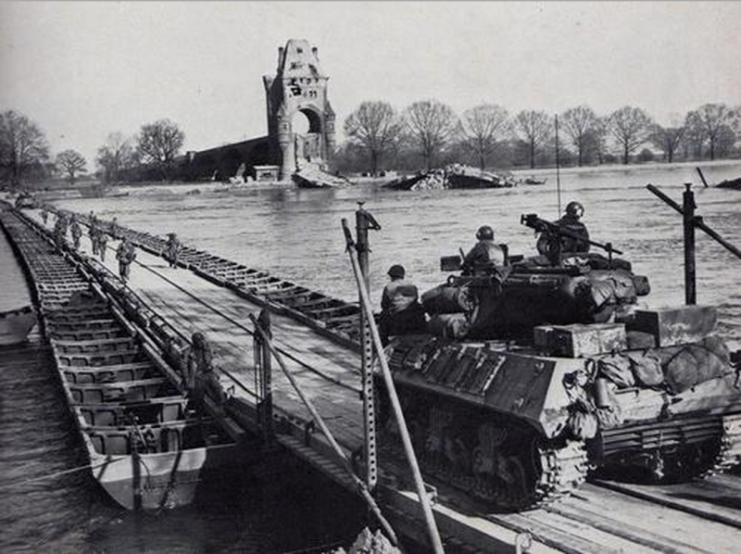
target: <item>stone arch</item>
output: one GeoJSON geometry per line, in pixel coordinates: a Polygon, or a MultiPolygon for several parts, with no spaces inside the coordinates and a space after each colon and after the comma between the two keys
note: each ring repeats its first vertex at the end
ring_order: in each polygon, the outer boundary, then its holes
{"type": "Polygon", "coordinates": [[[323,166],[328,165],[335,144],[334,114],[328,101],[327,90],[328,76],[322,71],[319,61],[317,48],[312,48],[306,40],[290,39],[284,48],[279,48],[277,75],[264,77],[267,100],[269,139],[272,159],[280,165],[280,178],[286,180],[296,169],[299,162],[307,158],[323,166]],[[302,120],[296,117],[305,117],[308,122],[308,129],[299,127],[302,120]]]}

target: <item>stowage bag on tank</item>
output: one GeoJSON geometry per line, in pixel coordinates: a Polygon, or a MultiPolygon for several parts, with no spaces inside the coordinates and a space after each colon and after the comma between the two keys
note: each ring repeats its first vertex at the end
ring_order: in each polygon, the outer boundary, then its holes
{"type": "Polygon", "coordinates": [[[731,370],[729,350],[723,341],[717,337],[710,336],[697,343],[688,344],[664,348],[659,350],[661,357],[667,386],[670,392],[676,394],[684,391],[696,385],[723,375],[731,370]]]}
{"type": "Polygon", "coordinates": [[[467,287],[456,287],[443,284],[427,291],[422,295],[421,300],[423,306],[426,312],[431,315],[440,314],[450,314],[467,312],[473,309],[473,300],[470,295],[467,287]]]}
{"type": "Polygon", "coordinates": [[[464,314],[437,314],[431,318],[428,324],[428,332],[433,335],[450,339],[459,339],[465,337],[469,330],[470,326],[469,322],[464,314]]]}
{"type": "Polygon", "coordinates": [[[610,380],[620,389],[639,385],[645,387],[656,387],[662,385],[665,379],[660,356],[652,350],[645,352],[624,352],[603,358],[598,361],[598,367],[600,375],[610,380]]]}

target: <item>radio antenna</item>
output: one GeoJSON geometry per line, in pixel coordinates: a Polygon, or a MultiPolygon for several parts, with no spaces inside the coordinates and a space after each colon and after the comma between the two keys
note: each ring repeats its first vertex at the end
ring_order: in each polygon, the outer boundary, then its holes
{"type": "Polygon", "coordinates": [[[560,217],[561,213],[561,195],[560,172],[560,162],[559,139],[559,129],[558,116],[556,113],[555,118],[555,139],[556,161],[556,174],[557,192],[557,196],[558,212],[557,217],[560,217]]]}

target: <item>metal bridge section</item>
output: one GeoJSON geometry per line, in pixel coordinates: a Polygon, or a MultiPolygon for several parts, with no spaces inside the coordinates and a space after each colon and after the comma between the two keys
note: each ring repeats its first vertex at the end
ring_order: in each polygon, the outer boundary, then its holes
{"type": "MultiPolygon", "coordinates": [[[[342,461],[323,434],[317,431],[311,415],[298,400],[284,372],[266,369],[264,344],[256,348],[249,316],[257,316],[265,306],[270,309],[270,340],[293,377],[324,420],[346,458],[363,449],[364,443],[358,323],[359,306],[322,295],[290,282],[194,249],[185,249],[179,264],[193,271],[163,268],[161,256],[166,240],[146,233],[124,228],[120,231],[142,248],[126,287],[112,274],[115,262],[110,255],[105,263],[91,260],[89,240],[84,238],[77,258],[84,269],[106,291],[117,294],[124,316],[156,338],[167,356],[181,356],[186,338],[196,331],[206,332],[212,342],[217,365],[223,370],[222,383],[233,388],[228,410],[237,426],[257,435],[265,432],[264,415],[270,412],[275,444],[347,489],[357,493],[357,484],[345,471],[342,461]]],[[[447,552],[538,552],[604,553],[625,552],[737,552],[741,528],[741,478],[733,474],[677,485],[644,486],[613,482],[594,481],[583,486],[574,494],[537,510],[513,514],[494,514],[448,484],[431,477],[427,482],[433,501],[433,512],[447,552]]],[[[408,469],[379,449],[377,499],[382,512],[397,533],[427,544],[423,514],[408,469]]],[[[22,221],[46,234],[37,210],[23,210],[22,221]]],[[[66,293],[57,290],[59,302],[64,303],[66,293]]]]}

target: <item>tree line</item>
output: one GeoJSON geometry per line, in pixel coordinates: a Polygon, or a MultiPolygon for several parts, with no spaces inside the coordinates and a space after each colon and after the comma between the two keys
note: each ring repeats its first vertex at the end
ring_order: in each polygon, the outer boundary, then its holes
{"type": "MultiPolygon", "coordinates": [[[[569,108],[557,116],[535,110],[524,110],[512,115],[503,106],[487,103],[465,110],[459,117],[449,105],[437,100],[416,101],[399,113],[386,101],[364,101],[343,121],[346,140],[334,155],[335,166],[342,172],[367,172],[374,175],[383,169],[406,170],[429,169],[455,161],[482,168],[534,167],[555,165],[556,129],[558,123],[559,160],[562,165],[585,165],[652,161],[659,155],[665,162],[741,157],[741,106],[733,108],[721,103],[703,104],[667,125],[661,125],[640,107],[625,106],[607,115],[599,115],[586,105],[569,108]]],[[[22,179],[63,175],[71,184],[88,171],[86,158],[73,149],[64,150],[51,159],[48,141],[38,125],[22,114],[11,110],[0,113],[0,180],[18,186],[22,179]]],[[[170,119],[163,119],[142,125],[137,135],[128,137],[119,132],[110,133],[97,151],[95,162],[97,178],[107,183],[119,182],[134,170],[146,166],[155,170],[162,179],[167,179],[185,140],[185,133],[170,119]]]]}
{"type": "Polygon", "coordinates": [[[466,110],[459,116],[445,103],[433,99],[415,102],[399,113],[386,101],[364,101],[343,121],[347,142],[337,151],[336,162],[346,171],[365,171],[375,175],[382,169],[428,169],[451,162],[462,162],[482,168],[524,166],[532,168],[555,164],[557,125],[559,142],[558,154],[562,165],[586,165],[621,162],[627,164],[633,161],[653,161],[659,154],[664,161],[714,159],[741,156],[741,150],[735,145],[741,137],[741,106],[733,108],[721,103],[704,104],[668,125],[661,125],[640,107],[626,106],[606,115],[599,115],[589,106],[583,105],[568,109],[557,115],[527,109],[511,115],[503,106],[487,103],[466,110]]]}
{"type": "MultiPolygon", "coordinates": [[[[44,133],[37,124],[24,115],[12,110],[0,112],[0,182],[9,182],[12,187],[18,187],[23,180],[47,178],[58,174],[72,184],[88,171],[88,162],[83,155],[73,149],[67,149],[60,152],[52,159],[48,142],[44,133]]],[[[104,144],[98,148],[95,161],[97,177],[105,183],[121,182],[125,172],[147,163],[157,168],[163,178],[167,178],[169,169],[183,146],[186,136],[177,124],[168,119],[161,120],[142,125],[138,134],[129,138],[118,132],[110,133],[104,144]]]]}

